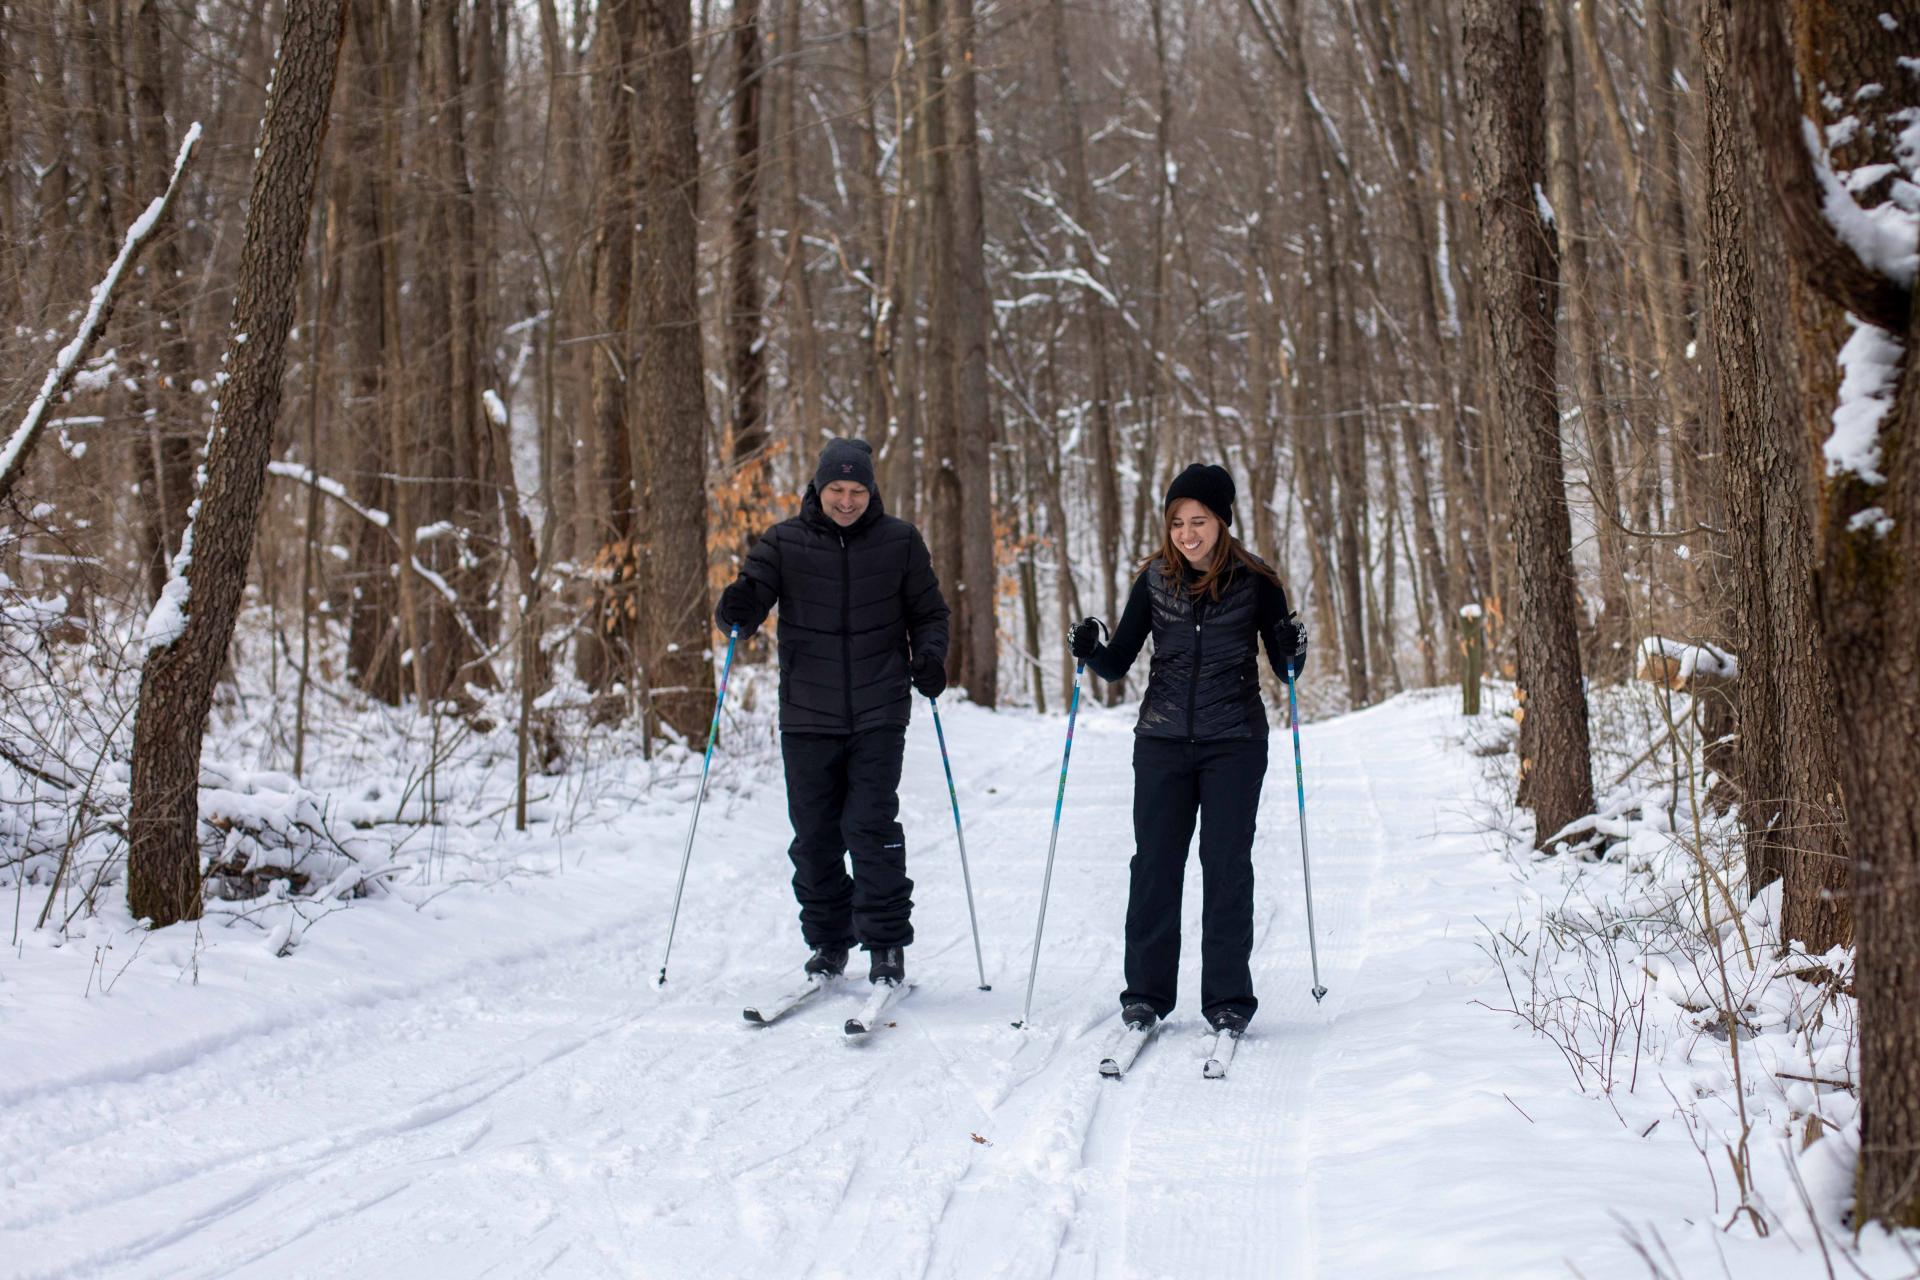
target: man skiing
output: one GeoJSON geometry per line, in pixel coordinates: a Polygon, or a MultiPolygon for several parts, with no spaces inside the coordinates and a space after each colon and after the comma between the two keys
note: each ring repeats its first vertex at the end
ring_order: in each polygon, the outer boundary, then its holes
{"type": "Polygon", "coordinates": [[[782,750],[794,838],[789,850],[803,937],[811,949],[806,974],[839,977],[856,942],[870,953],[870,982],[904,983],[904,948],[912,943],[911,897],[897,795],[913,690],[932,698],[944,691],[949,615],[923,539],[915,526],[886,514],[875,481],[871,447],[858,439],[833,439],[824,449],[798,515],[775,525],[758,539],[737,579],[723,591],[715,613],[720,626],[749,636],[777,605],[782,750]]]}

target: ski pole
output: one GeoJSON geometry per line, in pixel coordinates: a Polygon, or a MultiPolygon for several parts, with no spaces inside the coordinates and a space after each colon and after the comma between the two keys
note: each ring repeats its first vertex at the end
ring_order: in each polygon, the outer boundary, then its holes
{"type": "Polygon", "coordinates": [[[1290,720],[1296,767],[1296,785],[1300,819],[1302,863],[1313,979],[1312,994],[1318,1004],[1328,992],[1321,983],[1318,971],[1307,833],[1298,713],[1293,670],[1290,665],[1286,681],[1289,693],[1290,720]]]}
{"type": "MultiPolygon", "coordinates": [[[[1043,880],[1042,894],[1031,958],[1029,981],[1022,1020],[1013,1024],[1018,1029],[1030,1024],[1031,1005],[1037,976],[1037,967],[1063,804],[1065,787],[1085,661],[1081,660],[1076,664],[1065,746],[1056,800],[1056,807],[1043,880]]],[[[1102,633],[1107,629],[1101,624],[1102,633]]]]}
{"type": "Polygon", "coordinates": [[[656,985],[663,986],[667,979],[667,968],[696,831],[719,724],[721,710],[724,704],[731,667],[740,630],[737,625],[730,628],[729,639],[704,756],[700,780],[683,852],[665,952],[656,985]]]}
{"type": "Polygon", "coordinates": [[[953,775],[942,728],[936,699],[930,696],[928,700],[931,707],[950,796],[956,828],[956,835],[976,955],[976,962],[980,980],[978,989],[982,991],[992,990],[985,978],[977,921],[967,861],[964,838],[953,775]]]}

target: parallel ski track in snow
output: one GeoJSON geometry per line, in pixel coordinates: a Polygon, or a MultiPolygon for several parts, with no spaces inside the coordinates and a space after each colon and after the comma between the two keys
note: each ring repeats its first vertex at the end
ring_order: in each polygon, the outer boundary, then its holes
{"type": "Polygon", "coordinates": [[[1395,868],[1434,821],[1426,795],[1386,796],[1405,769],[1441,760],[1434,717],[1365,713],[1304,731],[1324,1006],[1312,1001],[1289,738],[1276,725],[1258,832],[1255,979],[1262,1006],[1225,1082],[1201,1078],[1207,1041],[1198,1009],[1200,875],[1190,858],[1180,1008],[1122,1082],[1097,1076],[1098,1047],[1116,1023],[1131,826],[1131,709],[1081,716],[1031,1028],[1017,1030],[1065,720],[947,712],[992,992],[978,993],[945,784],[925,713],[911,729],[903,799],[920,940],[907,954],[916,990],[856,1049],[840,1033],[864,993],[862,954],[845,982],[768,1029],[742,1023],[741,1002],[794,978],[802,951],[788,889],[782,796],[768,783],[731,813],[710,807],[690,876],[669,988],[652,988],[678,850],[677,827],[635,824],[633,855],[657,861],[656,896],[633,902],[629,930],[583,934],[400,996],[335,1005],[318,992],[311,1019],[242,1037],[135,1079],[101,1079],[0,1111],[0,1276],[288,1276],[1306,1276],[1344,1272],[1322,1261],[1316,1225],[1316,1081],[1375,949],[1393,945],[1395,868]]]}

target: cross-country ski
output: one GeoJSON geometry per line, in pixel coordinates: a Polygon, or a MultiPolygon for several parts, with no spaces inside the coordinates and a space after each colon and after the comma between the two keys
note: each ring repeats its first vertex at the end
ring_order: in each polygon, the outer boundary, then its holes
{"type": "Polygon", "coordinates": [[[834,985],[836,979],[830,975],[812,975],[790,989],[762,1000],[749,1003],[742,1009],[742,1017],[747,1023],[764,1026],[771,1024],[793,1011],[834,985]]]}
{"type": "Polygon", "coordinates": [[[1111,1036],[1099,1061],[1098,1070],[1103,1077],[1120,1079],[1131,1069],[1135,1061],[1159,1028],[1160,1021],[1149,1013],[1129,1020],[1124,1017],[1121,1027],[1111,1036]]]}
{"type": "Polygon", "coordinates": [[[1223,1028],[1214,1034],[1210,1051],[1203,1065],[1203,1077],[1210,1079],[1222,1079],[1226,1077],[1243,1033],[1229,1028],[1223,1028]]]}
{"type": "Polygon", "coordinates": [[[843,1031],[849,1039],[863,1037],[880,1026],[886,1013],[912,990],[911,984],[889,980],[883,980],[877,983],[859,1012],[845,1021],[843,1031]]]}

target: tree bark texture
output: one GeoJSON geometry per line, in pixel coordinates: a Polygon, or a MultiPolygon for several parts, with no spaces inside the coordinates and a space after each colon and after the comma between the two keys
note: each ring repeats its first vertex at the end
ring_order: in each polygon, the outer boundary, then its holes
{"type": "Polygon", "coordinates": [[[1475,194],[1479,208],[1486,322],[1494,414],[1505,442],[1517,574],[1515,634],[1532,756],[1520,762],[1542,841],[1593,809],[1588,720],[1577,638],[1570,528],[1555,393],[1555,255],[1540,196],[1546,186],[1542,14],[1538,0],[1470,0],[1464,11],[1466,90],[1473,135],[1475,194]]]}
{"type": "Polygon", "coordinates": [[[1812,524],[1815,496],[1794,348],[1785,254],[1764,199],[1760,161],[1728,42],[1730,9],[1744,0],[1713,0],[1703,9],[1702,60],[1707,133],[1708,237],[1703,281],[1726,455],[1725,471],[1736,640],[1742,664],[1736,689],[1739,740],[1737,787],[1752,891],[1784,875],[1783,934],[1815,955],[1852,940],[1849,851],[1839,800],[1836,711],[1822,644],[1813,582],[1818,564],[1812,524]]]}
{"type": "Polygon", "coordinates": [[[998,574],[992,499],[992,450],[994,427],[989,396],[988,335],[990,302],[985,277],[985,225],[976,101],[974,0],[949,0],[949,47],[952,51],[950,137],[954,157],[955,207],[953,249],[954,395],[961,502],[962,576],[952,595],[959,607],[954,629],[966,629],[965,665],[955,674],[975,703],[991,709],[998,704],[998,574]]]}
{"type": "MultiPolygon", "coordinates": [[[[1775,195],[1783,238],[1807,286],[1879,331],[1877,339],[1903,348],[1889,405],[1877,428],[1878,458],[1828,470],[1819,521],[1821,557],[1816,586],[1824,655],[1832,675],[1838,724],[1839,774],[1854,858],[1856,977],[1860,1014],[1861,1146],[1855,1186],[1858,1218],[1920,1227],[1920,583],[1920,383],[1912,356],[1920,337],[1910,280],[1899,280],[1864,260],[1827,222],[1794,93],[1794,71],[1824,141],[1836,115],[1853,118],[1831,158],[1841,178],[1868,165],[1888,165],[1878,181],[1858,184],[1852,198],[1869,208],[1889,198],[1888,176],[1917,176],[1895,143],[1920,94],[1895,61],[1904,43],[1887,39],[1882,11],[1904,32],[1920,28],[1920,2],[1855,7],[1802,0],[1792,4],[1797,46],[1789,53],[1777,1],[1732,7],[1734,61],[1749,76],[1748,101],[1768,190],[1775,195]]],[[[1808,432],[1818,440],[1829,424],[1816,418],[1808,432]]]]}
{"type": "Polygon", "coordinates": [[[135,728],[128,864],[129,907],[157,927],[201,915],[197,790],[202,738],[213,690],[232,633],[251,558],[274,424],[280,404],[286,341],[296,310],[299,275],[343,29],[344,0],[287,0],[285,28],[261,131],[238,273],[226,383],[210,441],[205,479],[189,531],[190,551],[175,564],[184,591],[184,629],[149,650],[142,675],[135,728]]]}
{"type": "Polygon", "coordinates": [[[592,454],[599,481],[597,499],[589,513],[597,549],[592,564],[597,597],[592,620],[576,650],[579,676],[591,687],[604,690],[623,680],[631,686],[638,645],[637,557],[635,547],[633,453],[629,438],[629,381],[633,373],[630,333],[634,262],[634,227],[639,211],[633,140],[634,48],[638,0],[599,0],[591,91],[594,107],[596,179],[589,318],[595,337],[591,345],[592,454]]]}
{"type": "Polygon", "coordinates": [[[639,148],[644,203],[638,247],[638,319],[643,330],[634,399],[633,472],[642,481],[645,542],[643,650],[653,709],[663,724],[691,742],[708,726],[713,702],[707,563],[706,415],[698,292],[698,157],[690,0],[635,0],[639,13],[636,53],[647,70],[641,82],[639,148]]]}

